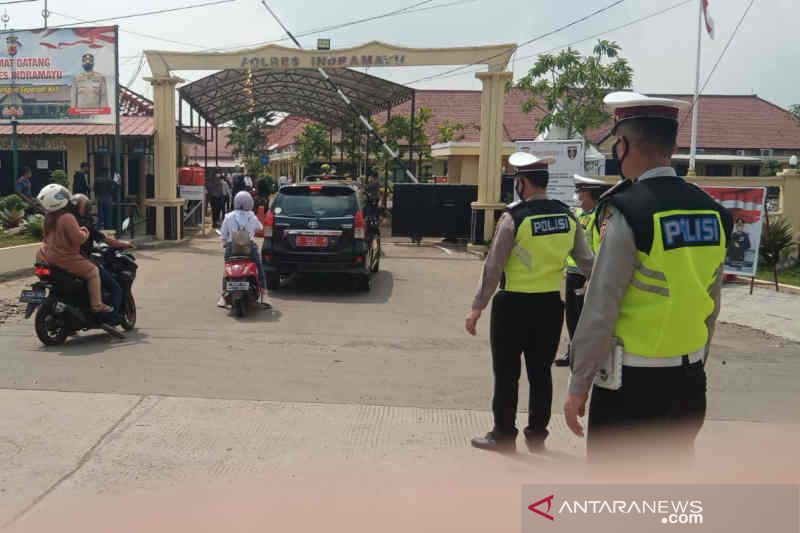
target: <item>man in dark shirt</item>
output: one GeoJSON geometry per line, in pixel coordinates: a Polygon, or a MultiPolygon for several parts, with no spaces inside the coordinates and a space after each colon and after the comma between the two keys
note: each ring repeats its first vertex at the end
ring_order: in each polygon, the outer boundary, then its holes
{"type": "Polygon", "coordinates": [[[83,162],[80,167],[80,170],[75,173],[73,177],[73,194],[82,194],[89,197],[90,193],[89,180],[89,163],[83,162]]]}
{"type": "Polygon", "coordinates": [[[102,169],[100,173],[95,176],[94,187],[95,198],[97,202],[98,212],[98,229],[110,229],[113,227],[112,214],[112,207],[114,187],[114,182],[110,176],[108,169],[102,169]]]}
{"type": "Polygon", "coordinates": [[[728,263],[740,263],[744,262],[746,253],[751,247],[749,235],[744,228],[744,222],[742,218],[736,218],[734,230],[731,236],[731,245],[728,251],[728,263]]]}
{"type": "MultiPolygon", "coordinates": [[[[71,199],[72,206],[80,224],[89,230],[89,237],[81,246],[81,254],[90,259],[96,242],[105,243],[114,248],[121,249],[131,249],[131,243],[117,240],[107,236],[96,228],[90,211],[91,205],[89,198],[82,194],[74,194],[71,199]]],[[[108,292],[111,296],[111,301],[106,303],[114,308],[114,314],[118,313],[122,302],[122,289],[111,273],[102,266],[98,265],[103,293],[108,292]]]]}
{"type": "Polygon", "coordinates": [[[25,202],[29,205],[29,208],[33,208],[38,205],[37,201],[33,198],[32,191],[32,186],[31,182],[32,172],[30,167],[23,167],[22,173],[18,178],[15,184],[15,193],[25,202]]]}

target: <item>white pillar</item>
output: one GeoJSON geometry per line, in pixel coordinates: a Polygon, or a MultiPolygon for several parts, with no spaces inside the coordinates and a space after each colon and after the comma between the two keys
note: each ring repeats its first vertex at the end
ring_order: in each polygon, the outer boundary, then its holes
{"type": "Polygon", "coordinates": [[[153,85],[153,98],[155,129],[155,198],[146,201],[146,206],[154,208],[156,220],[156,239],[180,239],[181,215],[180,207],[184,205],[184,201],[177,198],[177,152],[175,106],[176,85],[184,80],[177,77],[167,76],[161,77],[145,78],[153,85]]]}
{"type": "Polygon", "coordinates": [[[505,204],[500,201],[503,134],[503,120],[506,86],[513,78],[513,72],[482,72],[476,74],[476,78],[480,79],[483,85],[481,107],[480,153],[478,167],[478,201],[472,204],[473,210],[482,211],[484,219],[484,227],[483,238],[487,241],[491,239],[494,228],[494,211],[505,208],[505,204]]]}

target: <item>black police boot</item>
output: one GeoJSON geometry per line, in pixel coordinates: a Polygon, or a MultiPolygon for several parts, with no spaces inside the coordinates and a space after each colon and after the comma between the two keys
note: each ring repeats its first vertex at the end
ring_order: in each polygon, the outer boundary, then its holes
{"type": "Polygon", "coordinates": [[[506,435],[501,435],[493,431],[490,431],[484,436],[475,437],[471,439],[471,445],[476,448],[487,450],[496,451],[503,453],[514,453],[516,450],[516,436],[506,435]]]}
{"type": "Polygon", "coordinates": [[[569,354],[565,354],[565,355],[554,360],[554,362],[555,366],[560,367],[567,367],[570,365],[569,354]]]}
{"type": "Polygon", "coordinates": [[[524,433],[527,447],[531,453],[540,453],[545,451],[545,441],[549,435],[549,430],[537,430],[533,431],[528,428],[525,428],[524,433]]]}
{"type": "Polygon", "coordinates": [[[568,367],[570,364],[570,360],[571,344],[570,346],[565,354],[555,359],[554,363],[556,367],[568,367]]]}

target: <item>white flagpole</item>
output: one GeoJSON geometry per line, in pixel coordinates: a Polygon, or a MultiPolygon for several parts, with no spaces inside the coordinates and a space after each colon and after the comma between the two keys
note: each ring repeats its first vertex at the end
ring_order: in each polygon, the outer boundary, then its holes
{"type": "Polygon", "coordinates": [[[698,14],[697,49],[696,60],[696,70],[695,87],[692,111],[691,139],[690,156],[690,160],[688,174],[690,176],[696,176],[696,170],[697,129],[698,125],[700,77],[701,46],[702,34],[703,4],[703,0],[698,0],[699,9],[698,14]]]}

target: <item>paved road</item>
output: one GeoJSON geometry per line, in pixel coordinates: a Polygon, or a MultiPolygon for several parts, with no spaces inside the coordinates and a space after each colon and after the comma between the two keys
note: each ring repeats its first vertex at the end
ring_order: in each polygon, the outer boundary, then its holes
{"type": "MultiPolygon", "coordinates": [[[[382,270],[370,294],[352,293],[336,278],[316,283],[300,280],[271,297],[276,309],[237,319],[215,307],[222,257],[214,241],[199,241],[171,250],[139,252],[140,274],[135,290],[139,306],[139,329],[124,341],[109,341],[104,335],[84,334],[60,348],[42,348],[34,336],[32,323],[13,318],[0,327],[0,464],[0,524],[31,511],[56,508],[76,495],[150,490],[161,483],[172,485],[198,478],[248,477],[263,472],[280,472],[280,480],[306,469],[337,467],[376,469],[453,465],[473,473],[491,471],[491,482],[533,480],[545,466],[556,464],[562,473],[581,464],[583,442],[568,435],[559,416],[554,419],[553,455],[537,460],[523,455],[512,462],[470,450],[467,438],[488,428],[491,385],[486,316],[479,325],[480,336],[472,339],[463,332],[463,320],[481,265],[473,256],[427,246],[387,245],[382,270]]],[[[737,441],[751,428],[782,428],[800,422],[796,401],[800,394],[800,344],[746,327],[722,324],[715,339],[715,358],[710,364],[710,404],[706,435],[737,441]]],[[[561,405],[568,372],[556,368],[556,408],[561,405]]],[[[19,282],[0,284],[0,298],[10,298],[21,288],[19,282]]],[[[792,313],[793,301],[787,300],[780,313],[792,313]]],[[[704,451],[712,458],[717,444],[707,444],[704,451]]],[[[725,291],[735,297],[740,309],[744,295],[725,291]]]]}
{"type": "MultiPolygon", "coordinates": [[[[43,348],[34,336],[32,322],[17,320],[3,325],[0,335],[0,388],[213,398],[368,404],[487,410],[491,388],[488,348],[488,312],[479,324],[479,335],[473,339],[463,332],[463,321],[481,266],[471,255],[428,247],[388,245],[382,268],[369,295],[354,293],[338,278],[317,282],[301,280],[271,297],[276,309],[238,319],[215,307],[221,262],[220,252],[212,241],[196,241],[191,245],[170,250],[139,252],[140,274],[134,289],[139,306],[139,328],[124,341],[109,341],[104,334],[85,334],[58,348],[43,348]]],[[[800,388],[794,377],[800,375],[799,344],[741,327],[721,325],[715,341],[715,357],[711,365],[711,419],[800,420],[795,404],[800,388]],[[748,394],[754,390],[761,392],[757,399],[748,394]]],[[[556,369],[556,389],[560,394],[566,386],[567,370],[556,369]]],[[[20,284],[2,284],[0,296],[16,294],[20,284]]]]}

